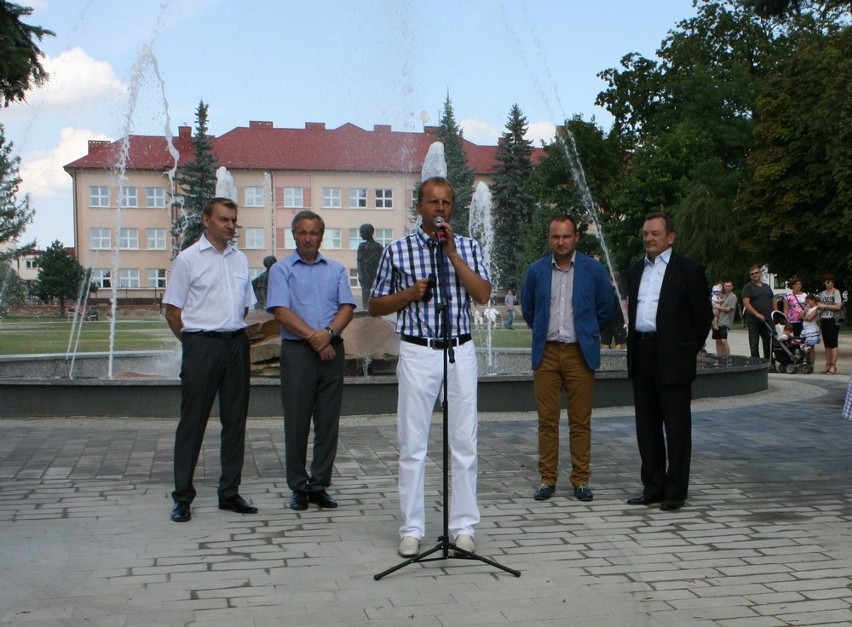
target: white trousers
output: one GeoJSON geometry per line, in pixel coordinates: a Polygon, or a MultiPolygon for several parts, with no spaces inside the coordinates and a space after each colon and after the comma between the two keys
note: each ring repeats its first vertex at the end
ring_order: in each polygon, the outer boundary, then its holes
{"type": "MultiPolygon", "coordinates": [[[[443,377],[443,351],[401,341],[397,371],[399,396],[398,401],[399,493],[403,521],[399,536],[413,536],[420,540],[425,534],[424,487],[425,469],[430,423],[436,400],[441,392],[443,377]]],[[[455,348],[455,363],[448,364],[448,426],[451,467],[451,491],[449,507],[449,530],[453,539],[461,534],[474,535],[474,526],[481,520],[476,500],[477,460],[477,367],[474,343],[470,341],[455,348]]]]}

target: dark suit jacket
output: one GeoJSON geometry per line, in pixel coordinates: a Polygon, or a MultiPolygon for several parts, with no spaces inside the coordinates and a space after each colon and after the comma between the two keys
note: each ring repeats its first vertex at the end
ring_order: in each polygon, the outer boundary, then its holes
{"type": "MultiPolygon", "coordinates": [[[[679,384],[692,382],[696,375],[696,356],[703,346],[709,332],[713,317],[709,290],[703,267],[692,260],[673,251],[663,279],[656,321],[658,363],[656,364],[664,384],[679,384]]],[[[637,366],[634,362],[635,354],[633,350],[638,292],[644,266],[644,259],[630,266],[628,273],[629,301],[628,311],[629,317],[627,358],[628,374],[630,377],[637,366]]]]}

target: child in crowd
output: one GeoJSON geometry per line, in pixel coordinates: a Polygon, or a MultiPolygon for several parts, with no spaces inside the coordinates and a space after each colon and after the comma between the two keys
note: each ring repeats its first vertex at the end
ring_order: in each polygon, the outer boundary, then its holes
{"type": "Polygon", "coordinates": [[[820,329],[818,323],[819,310],[817,306],[818,298],[813,294],[808,294],[805,299],[805,310],[801,319],[803,325],[801,335],[805,345],[805,350],[807,354],[809,363],[813,364],[814,360],[814,348],[820,341],[820,329]]]}
{"type": "Polygon", "coordinates": [[[717,284],[712,287],[711,306],[713,306],[713,314],[712,329],[717,330],[719,329],[719,322],[720,310],[716,308],[717,305],[721,305],[724,301],[726,296],[724,293],[723,288],[721,284],[717,284]]]}

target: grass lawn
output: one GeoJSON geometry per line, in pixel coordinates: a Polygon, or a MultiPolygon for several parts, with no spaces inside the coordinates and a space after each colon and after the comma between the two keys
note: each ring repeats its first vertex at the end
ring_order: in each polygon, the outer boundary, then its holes
{"type": "MultiPolygon", "coordinates": [[[[73,323],[67,319],[39,317],[10,317],[0,319],[0,355],[55,353],[63,354],[67,351],[73,323]]],[[[164,320],[123,320],[116,321],[116,351],[155,350],[174,348],[177,343],[164,320]]],[[[77,352],[100,352],[109,350],[109,321],[81,322],[77,329],[81,332],[77,352]]],[[[531,332],[525,324],[519,325],[514,330],[492,329],[492,346],[508,348],[530,348],[531,332]]],[[[485,330],[474,330],[473,336],[477,347],[486,347],[487,339],[485,330]]]]}
{"type": "MultiPolygon", "coordinates": [[[[68,349],[72,326],[72,321],[58,318],[10,317],[0,319],[0,355],[20,354],[65,353],[68,349]]],[[[115,349],[119,351],[154,350],[173,348],[177,343],[164,320],[120,320],[116,322],[115,339],[115,349]]],[[[78,352],[99,352],[109,350],[110,323],[106,320],[96,322],[81,322],[77,328],[79,335],[78,352]]]]}

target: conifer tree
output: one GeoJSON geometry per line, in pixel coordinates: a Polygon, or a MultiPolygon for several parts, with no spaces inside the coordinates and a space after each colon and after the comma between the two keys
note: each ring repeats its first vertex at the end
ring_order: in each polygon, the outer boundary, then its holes
{"type": "Polygon", "coordinates": [[[32,14],[32,8],[20,6],[4,0],[0,0],[0,105],[6,108],[10,103],[24,101],[26,92],[33,86],[41,85],[47,80],[48,76],[41,63],[42,52],[35,43],[36,39],[40,41],[46,36],[56,35],[52,31],[22,22],[21,18],[32,14]]]}
{"type": "Polygon", "coordinates": [[[531,157],[533,149],[532,142],[524,137],[528,128],[527,121],[516,103],[511,109],[505,131],[500,138],[496,156],[498,163],[495,171],[492,195],[495,236],[494,252],[492,262],[498,272],[499,287],[518,289],[525,268],[519,265],[520,240],[524,225],[530,222],[535,206],[535,201],[530,188],[533,169],[531,157]]]}
{"type": "Polygon", "coordinates": [[[448,94],[444,104],[444,108],[437,131],[439,139],[444,144],[444,152],[447,165],[447,177],[453,187],[455,194],[455,204],[452,221],[455,232],[466,236],[469,231],[468,227],[470,204],[473,192],[474,182],[474,172],[468,165],[463,139],[463,132],[455,119],[452,103],[448,94]]]}
{"type": "Polygon", "coordinates": [[[172,233],[176,246],[176,250],[183,250],[197,241],[203,230],[201,215],[204,204],[215,195],[217,179],[216,180],[217,160],[213,150],[212,138],[207,135],[208,125],[208,105],[200,101],[196,113],[196,125],[195,134],[192,140],[194,155],[194,160],[179,168],[176,177],[176,182],[183,199],[183,211],[173,225],[172,233]]]}
{"type": "MultiPolygon", "coordinates": [[[[0,123],[0,243],[12,242],[16,243],[28,224],[33,221],[34,211],[30,206],[29,194],[25,195],[21,201],[16,198],[21,179],[19,175],[20,158],[12,156],[13,142],[6,143],[3,125],[0,123]]],[[[4,252],[0,252],[0,263],[7,259],[14,258],[26,253],[34,247],[34,242],[23,246],[15,246],[4,252]]]]}

